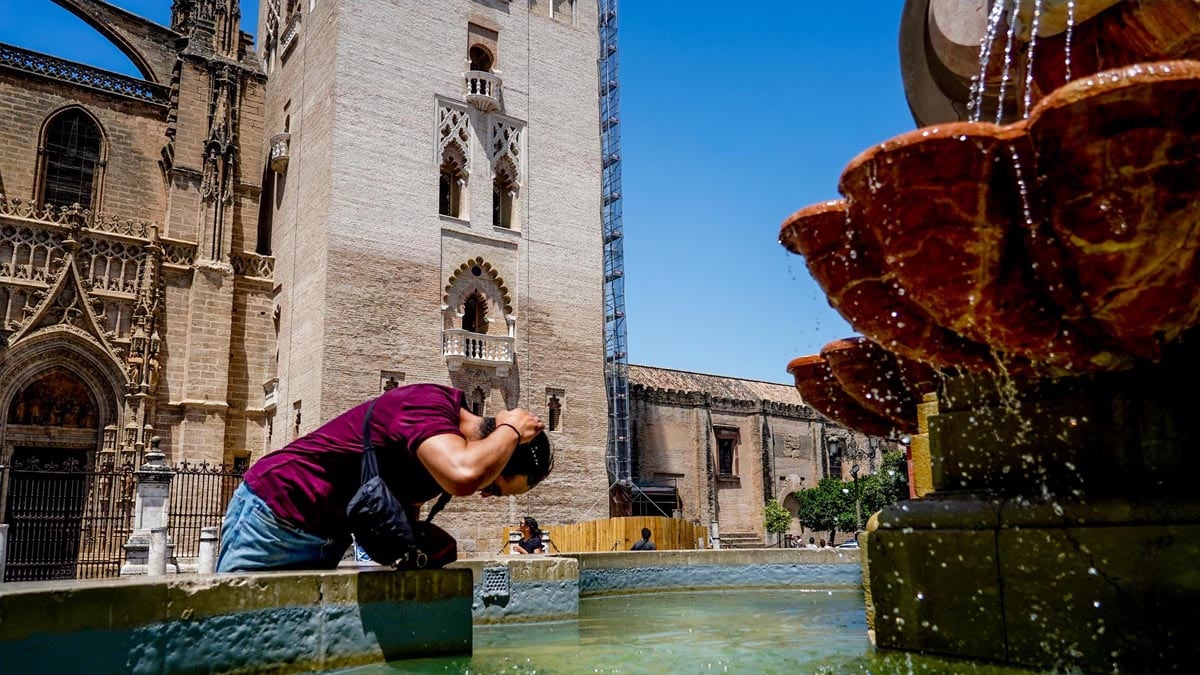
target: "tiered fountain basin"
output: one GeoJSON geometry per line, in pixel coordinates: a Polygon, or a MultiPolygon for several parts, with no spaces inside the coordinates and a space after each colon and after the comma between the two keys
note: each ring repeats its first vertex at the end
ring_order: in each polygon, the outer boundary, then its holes
{"type": "Polygon", "coordinates": [[[935,371],[925,364],[900,358],[867,339],[861,337],[838,340],[827,344],[818,355],[800,357],[789,363],[788,368],[805,403],[842,425],[869,435],[885,437],[897,434],[911,434],[917,432],[917,408],[922,396],[935,390],[938,377],[935,371]]]}
{"type": "MultiPolygon", "coordinates": [[[[996,119],[996,109],[1002,102],[1004,121],[1021,116],[1025,106],[1026,76],[1029,84],[1028,99],[1032,104],[1067,82],[1130,64],[1200,58],[1200,2],[1189,0],[1019,0],[1015,22],[1003,15],[993,30],[987,66],[980,69],[981,44],[988,33],[989,4],[959,0],[907,0],[901,27],[901,61],[909,103],[919,124],[924,126],[966,118],[967,102],[974,81],[982,74],[986,83],[981,111],[984,119],[996,119]]],[[[996,0],[1007,10],[1013,5],[1012,0],[996,0]]]]}
{"type": "Polygon", "coordinates": [[[864,152],[847,166],[839,186],[846,199],[803,208],[783,223],[781,243],[805,258],[810,271],[836,308],[858,331],[898,355],[938,366],[983,371],[1004,367],[1020,372],[1054,375],[1128,368],[1139,361],[1160,361],[1163,347],[1200,322],[1200,294],[1195,292],[1200,264],[1200,61],[1182,61],[1130,66],[1070,83],[1039,102],[1028,119],[1015,124],[954,123],[907,133],[864,152]]]}
{"type": "MultiPolygon", "coordinates": [[[[1194,348],[1200,302],[1200,62],[1180,61],[1124,67],[1071,83],[1043,98],[1024,121],[1007,125],[956,123],[914,131],[872,148],[850,163],[839,186],[845,199],[804,208],[784,222],[780,241],[802,256],[834,307],[864,336],[902,358],[928,363],[943,375],[928,429],[932,494],[881,512],[863,537],[873,635],[882,648],[941,653],[1035,667],[1160,672],[1189,669],[1200,657],[1200,583],[1193,570],[1200,553],[1200,503],[1191,480],[1200,470],[1200,352],[1194,348]]],[[[828,385],[834,368],[799,359],[791,364],[793,375],[828,385]]]]}

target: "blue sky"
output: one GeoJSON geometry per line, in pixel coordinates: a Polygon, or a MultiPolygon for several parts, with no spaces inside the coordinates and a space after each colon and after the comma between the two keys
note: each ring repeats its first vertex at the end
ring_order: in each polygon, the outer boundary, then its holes
{"type": "MultiPolygon", "coordinates": [[[[902,0],[873,0],[869,3],[766,2],[732,3],[727,0],[624,0],[620,5],[622,127],[627,310],[630,360],[634,363],[787,383],[786,363],[794,357],[817,352],[824,343],[853,334],[809,276],[802,259],[787,253],[776,241],[780,221],[800,207],[837,197],[837,180],[846,163],[867,147],[915,127],[905,103],[898,61],[897,37],[902,0]]],[[[135,75],[129,61],[86,25],[48,0],[0,0],[0,41],[135,75]]],[[[162,23],[169,22],[170,0],[110,0],[113,4],[162,23]]],[[[243,29],[254,33],[258,3],[243,1],[243,29]]]]}

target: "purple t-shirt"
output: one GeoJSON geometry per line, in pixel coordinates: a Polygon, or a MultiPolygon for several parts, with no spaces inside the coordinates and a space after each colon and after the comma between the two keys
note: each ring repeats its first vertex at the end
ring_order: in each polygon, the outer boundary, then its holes
{"type": "MultiPolygon", "coordinates": [[[[345,508],[361,484],[362,431],[369,400],[336,417],[321,427],[257,461],[245,474],[245,481],[252,491],[266,502],[277,517],[307,532],[326,537],[346,537],[345,508]]],[[[371,434],[383,479],[402,504],[417,505],[440,494],[443,490],[417,457],[417,449],[425,440],[441,434],[463,435],[459,428],[459,411],[465,404],[464,392],[448,387],[430,384],[418,384],[392,389],[379,397],[372,413],[371,434]]]]}

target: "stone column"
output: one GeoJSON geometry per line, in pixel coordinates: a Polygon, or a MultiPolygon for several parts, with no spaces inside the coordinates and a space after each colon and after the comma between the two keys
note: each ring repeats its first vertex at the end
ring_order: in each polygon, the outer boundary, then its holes
{"type": "Polygon", "coordinates": [[[157,527],[150,530],[150,542],[148,551],[146,572],[146,576],[165,576],[167,566],[167,527],[157,527]]]}
{"type": "Polygon", "coordinates": [[[909,469],[910,497],[915,498],[923,497],[933,491],[932,461],[930,452],[929,419],[938,414],[938,401],[936,393],[924,394],[922,403],[917,405],[917,415],[918,433],[912,436],[910,446],[909,469]]]}
{"type": "Polygon", "coordinates": [[[0,583],[4,582],[6,566],[7,548],[7,539],[9,526],[6,524],[0,524],[0,583]]]}
{"type": "Polygon", "coordinates": [[[199,554],[197,564],[197,572],[200,574],[211,574],[215,572],[216,563],[219,545],[218,527],[203,527],[200,532],[200,543],[199,554]]]}
{"type": "MultiPolygon", "coordinates": [[[[160,448],[160,437],[153,437],[151,441],[151,447],[145,456],[145,463],[136,473],[138,478],[134,528],[124,548],[126,552],[126,560],[120,571],[121,576],[147,575],[150,555],[152,530],[167,527],[170,485],[175,472],[165,464],[165,457],[160,448]]],[[[168,538],[165,556],[169,559],[171,546],[168,538]]]]}

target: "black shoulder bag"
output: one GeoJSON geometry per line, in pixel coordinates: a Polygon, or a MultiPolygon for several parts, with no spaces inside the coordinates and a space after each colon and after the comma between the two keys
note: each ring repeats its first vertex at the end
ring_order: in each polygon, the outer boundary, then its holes
{"type": "MultiPolygon", "coordinates": [[[[349,527],[357,542],[372,560],[383,564],[405,569],[423,569],[428,564],[429,558],[409,520],[403,505],[396,498],[379,474],[377,457],[371,439],[370,424],[374,407],[378,398],[369,403],[363,427],[363,449],[361,467],[361,486],[350,501],[346,510],[349,527]]],[[[443,492],[427,517],[427,523],[443,508],[450,498],[448,493],[443,492]]]]}

